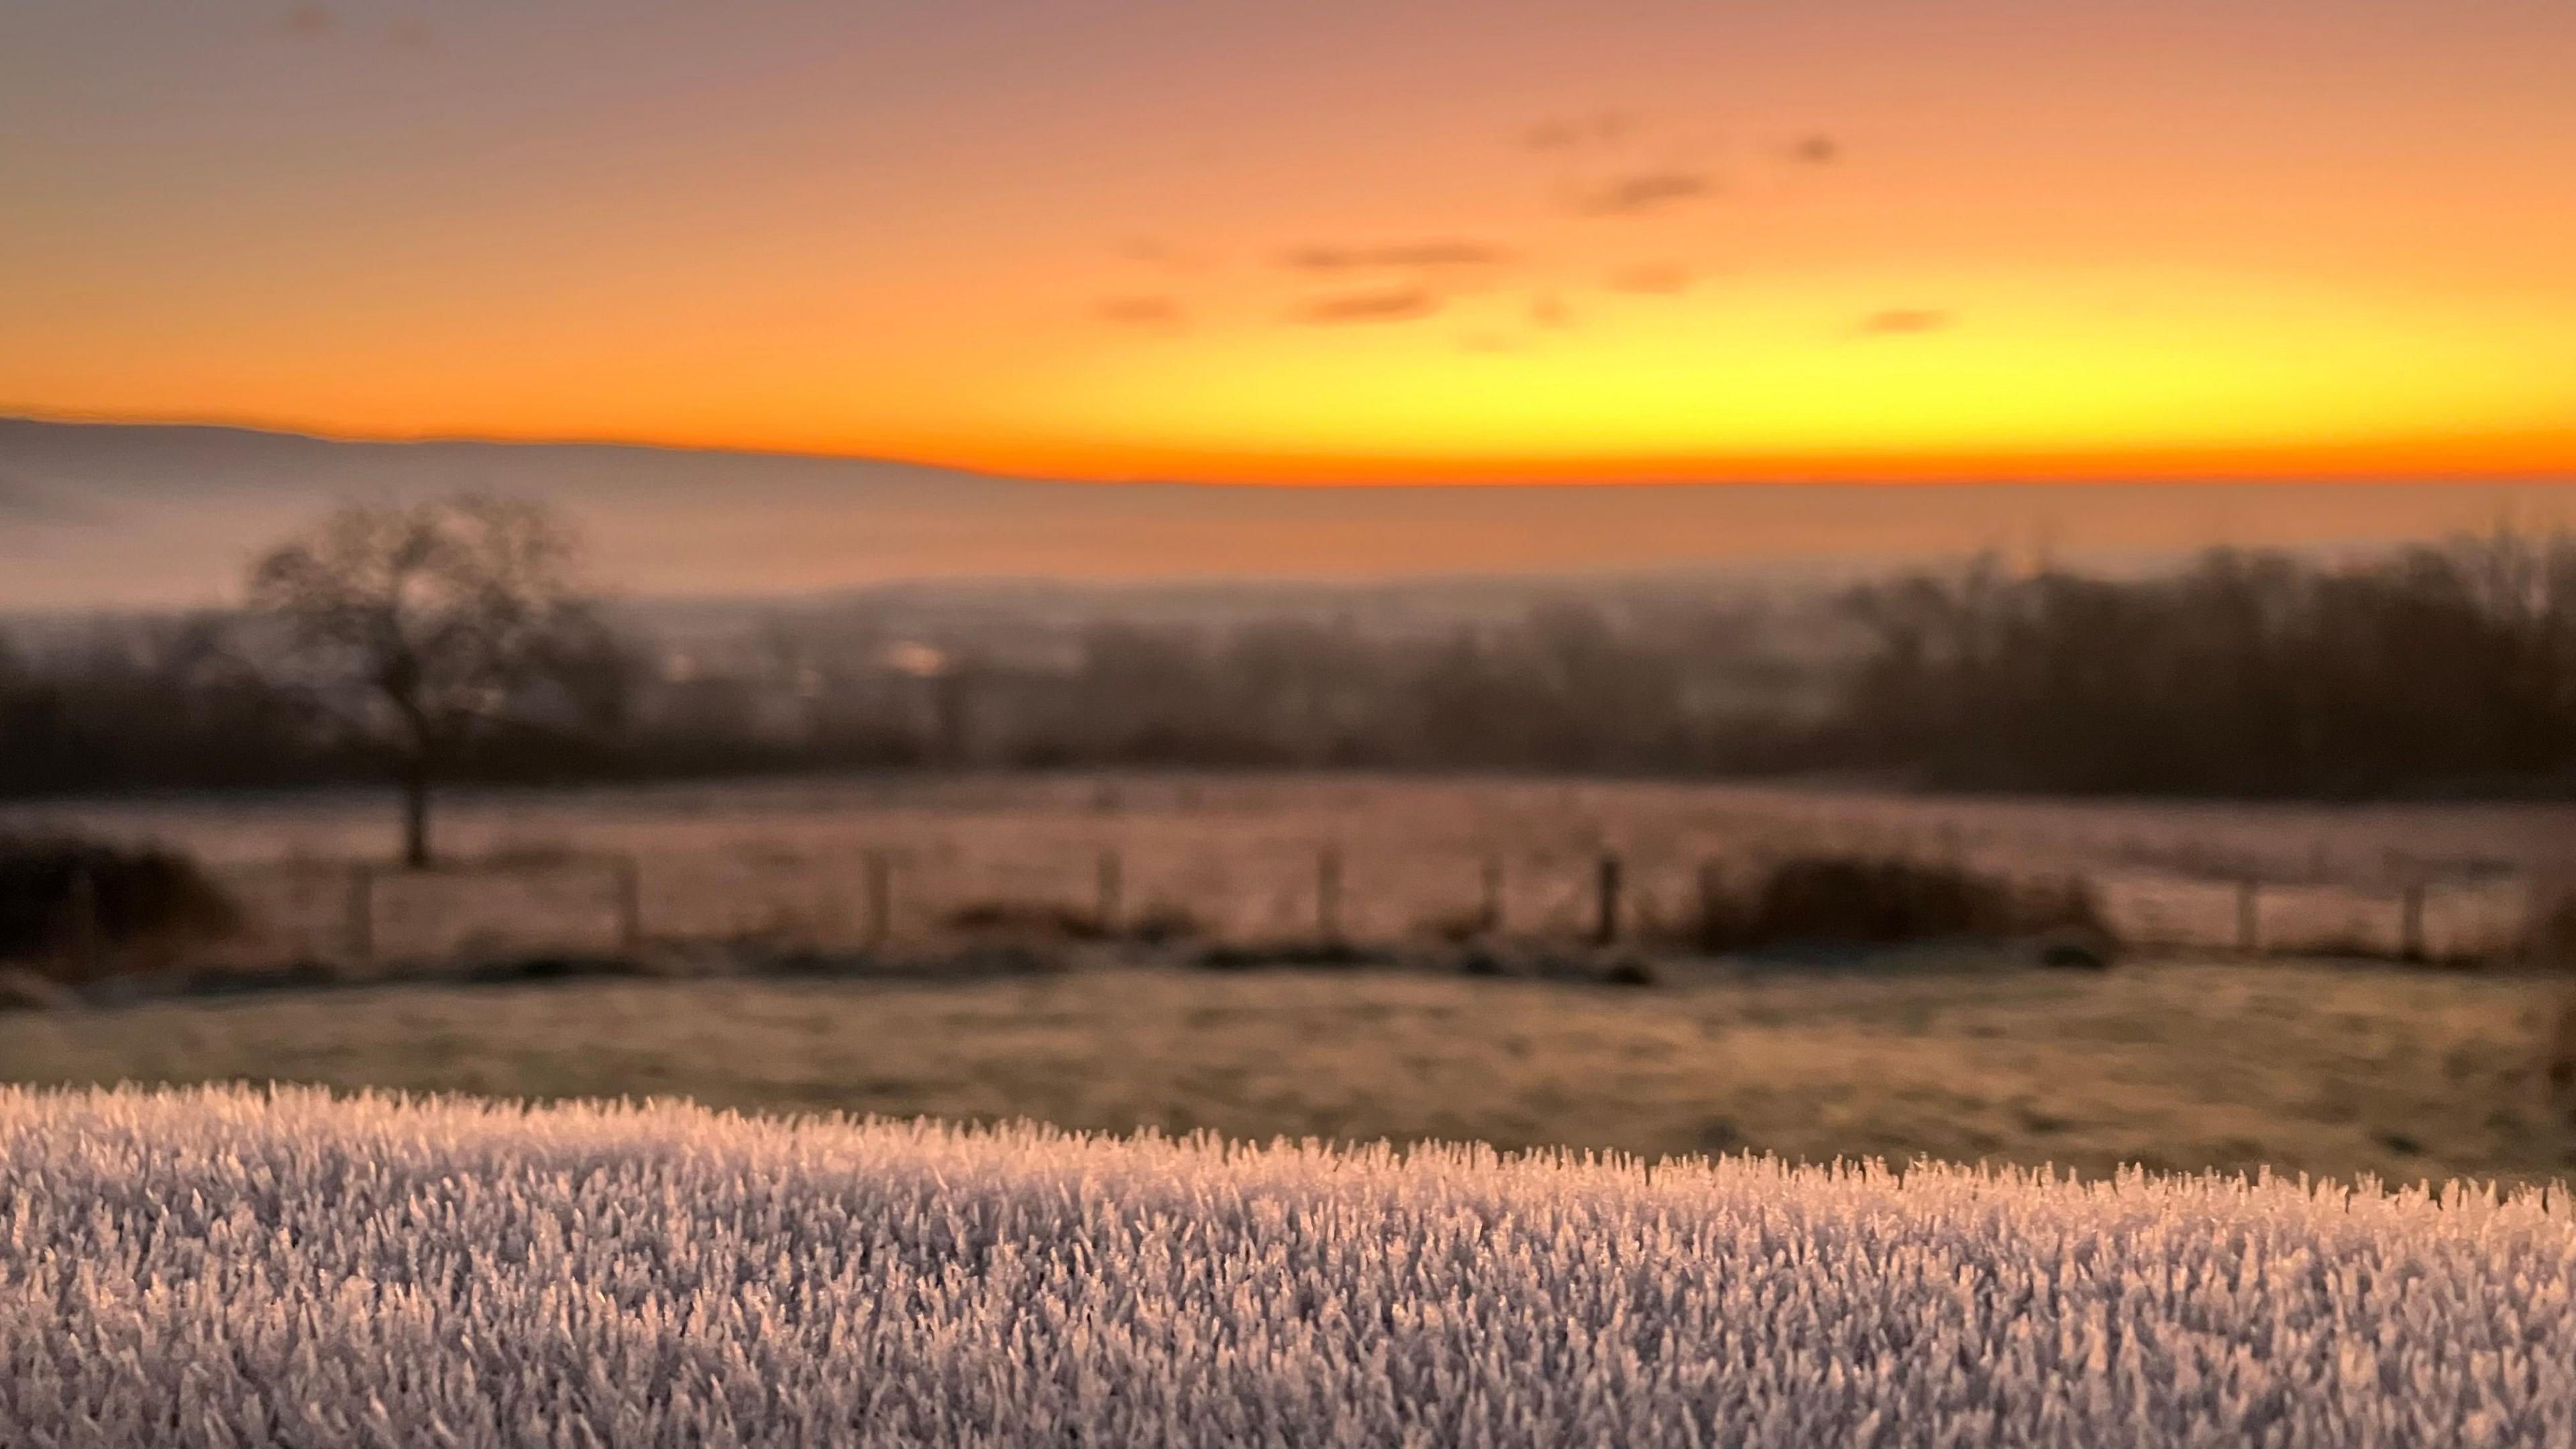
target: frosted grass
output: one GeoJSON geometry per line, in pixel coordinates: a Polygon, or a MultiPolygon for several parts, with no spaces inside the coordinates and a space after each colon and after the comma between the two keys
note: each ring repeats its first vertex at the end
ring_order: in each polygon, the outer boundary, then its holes
{"type": "Polygon", "coordinates": [[[1565,1157],[1079,1137],[1042,1130],[744,1120],[685,1106],[537,1108],[245,1090],[55,1093],[0,1089],[0,1442],[17,1448],[177,1445],[2415,1445],[2576,1443],[2576,1224],[2560,1200],[2137,1176],[2091,1185],[1957,1169],[1798,1169],[1747,1159],[1655,1165],[1565,1157]]]}

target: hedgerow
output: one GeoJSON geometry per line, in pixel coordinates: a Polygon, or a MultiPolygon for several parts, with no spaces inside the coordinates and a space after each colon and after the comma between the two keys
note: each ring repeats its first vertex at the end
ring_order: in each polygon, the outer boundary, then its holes
{"type": "Polygon", "coordinates": [[[2551,1197],[2132,1174],[2107,1183],[1950,1167],[1796,1167],[1757,1158],[1647,1163],[1564,1155],[1073,1136],[1041,1128],[739,1119],[683,1105],[536,1107],[267,1090],[52,1092],[0,1090],[0,1442],[11,1446],[696,1445],[2419,1445],[2576,1443],[2576,1220],[2551,1197]]]}

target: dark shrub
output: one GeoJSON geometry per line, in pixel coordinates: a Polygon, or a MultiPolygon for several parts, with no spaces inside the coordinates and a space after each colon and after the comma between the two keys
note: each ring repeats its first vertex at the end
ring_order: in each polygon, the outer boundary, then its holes
{"type": "Polygon", "coordinates": [[[1698,937],[1702,949],[1723,951],[1782,945],[1890,945],[1934,940],[2043,938],[2082,943],[2094,955],[2106,960],[2113,940],[2089,891],[2077,882],[2018,883],[1958,866],[1889,858],[1815,856],[1793,858],[1774,865],[1746,899],[1715,895],[1705,902],[1698,937]]]}
{"type": "Polygon", "coordinates": [[[1269,953],[1248,946],[1214,945],[1200,952],[1195,959],[1195,964],[1202,969],[1217,971],[1233,971],[1254,969],[1272,964],[1273,958],[1269,953]]]}
{"type": "Polygon", "coordinates": [[[1495,933],[1495,924],[1483,908],[1471,908],[1444,913],[1421,922],[1420,931],[1431,939],[1455,946],[1463,946],[1495,933]]]}
{"type": "Polygon", "coordinates": [[[2529,962],[2561,978],[2541,1065],[2542,1077],[2552,1103],[2569,1122],[2576,1122],[2576,893],[2569,893],[2535,918],[2525,945],[2529,962]]]}
{"type": "Polygon", "coordinates": [[[590,977],[634,977],[646,974],[641,963],[622,956],[562,954],[540,954],[520,957],[506,957],[474,963],[465,973],[466,980],[482,983],[565,980],[590,977]]]}
{"type": "Polygon", "coordinates": [[[1877,944],[2006,932],[2010,916],[2010,892],[2002,883],[1957,869],[1922,866],[1896,859],[1812,858],[1787,861],[1774,869],[1762,885],[1752,914],[1758,940],[1877,944]]]}
{"type": "Polygon", "coordinates": [[[0,958],[29,961],[57,979],[76,982],[111,973],[140,953],[155,953],[228,934],[240,927],[239,909],[190,858],[164,849],[120,847],[66,836],[0,836],[0,958]]]}
{"type": "Polygon", "coordinates": [[[951,909],[942,922],[951,931],[973,934],[1072,940],[1097,940],[1107,934],[1095,918],[1073,908],[1052,902],[1000,899],[971,902],[951,909]]]}
{"type": "Polygon", "coordinates": [[[1649,987],[1657,984],[1659,978],[1651,963],[1640,957],[1622,957],[1611,962],[1604,968],[1599,978],[1601,984],[1630,987],[1649,987]]]}
{"type": "Polygon", "coordinates": [[[1174,905],[1157,905],[1141,913],[1118,934],[1148,945],[1164,944],[1204,935],[1205,924],[1185,908],[1174,905]]]}
{"type": "Polygon", "coordinates": [[[2111,955],[2092,942],[2080,939],[2062,939],[2045,942],[2040,957],[2041,964],[2052,969],[2085,970],[2107,969],[2112,963],[2111,955]]]}
{"type": "Polygon", "coordinates": [[[1228,971],[1280,968],[1313,968],[1326,969],[1393,966],[1398,960],[1393,954],[1340,941],[1291,941],[1267,944],[1211,946],[1197,954],[1195,962],[1202,969],[1228,971]]]}
{"type": "Polygon", "coordinates": [[[2524,954],[2534,963],[2576,973],[2576,891],[2560,897],[2552,907],[2536,913],[2524,944],[2524,954]]]}
{"type": "Polygon", "coordinates": [[[971,902],[954,908],[941,919],[948,930],[970,935],[1044,941],[1092,941],[1124,939],[1150,945],[1168,944],[1202,935],[1204,924],[1185,909],[1172,905],[1153,905],[1117,927],[1105,926],[1097,917],[1063,904],[1040,901],[997,899],[971,902]]]}

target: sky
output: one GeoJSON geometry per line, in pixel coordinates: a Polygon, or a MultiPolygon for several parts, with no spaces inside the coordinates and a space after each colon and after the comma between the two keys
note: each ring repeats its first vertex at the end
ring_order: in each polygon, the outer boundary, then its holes
{"type": "Polygon", "coordinates": [[[843,0],[714,5],[663,0],[15,0],[0,11],[0,412],[52,417],[235,422],[362,438],[585,439],[880,457],[1039,477],[1272,483],[2576,476],[2576,7],[2565,0],[1581,0],[843,0]]]}

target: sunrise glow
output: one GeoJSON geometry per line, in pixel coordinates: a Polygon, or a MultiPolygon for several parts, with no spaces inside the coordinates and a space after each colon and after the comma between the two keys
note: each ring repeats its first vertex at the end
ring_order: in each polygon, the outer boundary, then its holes
{"type": "Polygon", "coordinates": [[[2434,10],[2374,5],[1815,5],[1750,16],[1693,5],[1326,5],[1263,13],[1167,5],[777,7],[735,23],[680,5],[162,7],[126,2],[16,10],[0,23],[1,225],[0,410],[51,416],[238,421],[359,437],[581,438],[888,457],[1042,476],[1274,482],[2550,475],[2576,469],[2576,118],[2564,98],[2576,31],[2566,8],[2492,0],[2434,10]]]}

